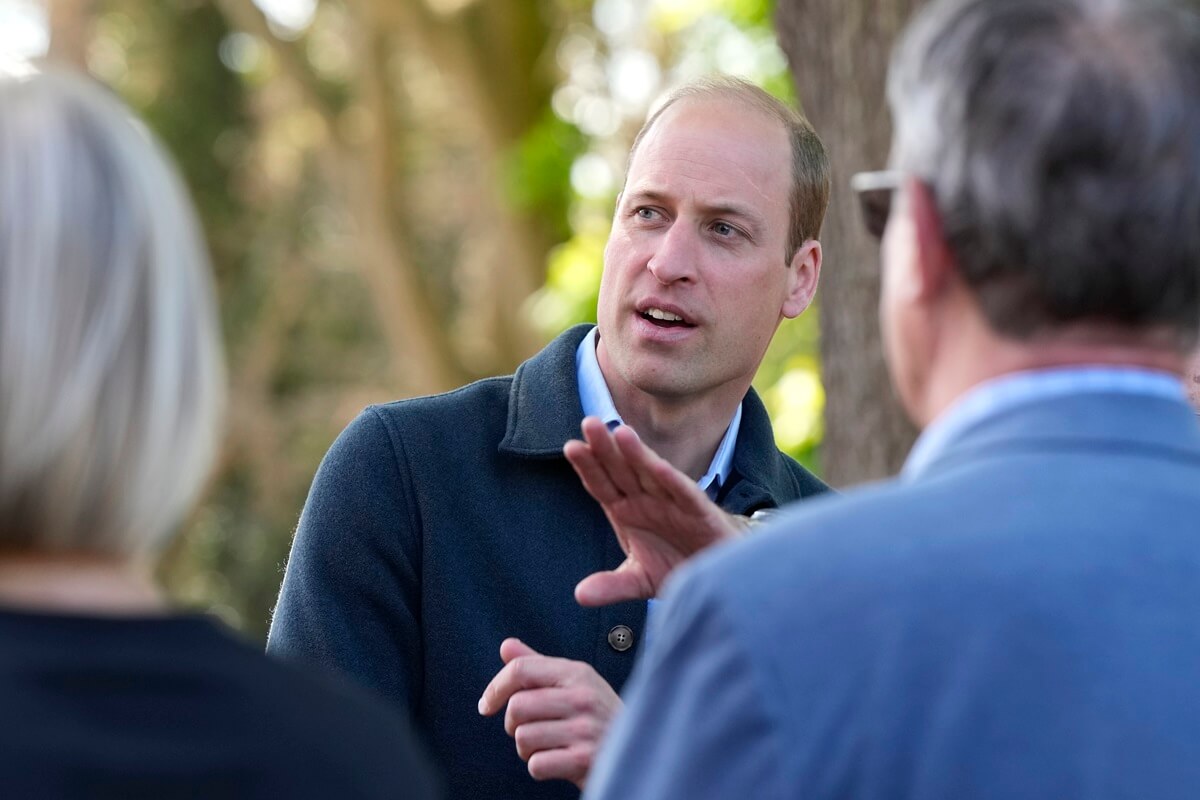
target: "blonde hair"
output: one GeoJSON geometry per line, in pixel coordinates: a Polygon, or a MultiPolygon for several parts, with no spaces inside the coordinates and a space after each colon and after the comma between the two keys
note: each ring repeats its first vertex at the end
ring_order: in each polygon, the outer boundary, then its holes
{"type": "Polygon", "coordinates": [[[196,218],[184,189],[160,147],[122,105],[99,86],[73,75],[49,72],[23,76],[0,76],[0,548],[90,552],[118,556],[133,556],[159,547],[195,500],[213,461],[224,391],[224,370],[210,269],[196,218]]]}

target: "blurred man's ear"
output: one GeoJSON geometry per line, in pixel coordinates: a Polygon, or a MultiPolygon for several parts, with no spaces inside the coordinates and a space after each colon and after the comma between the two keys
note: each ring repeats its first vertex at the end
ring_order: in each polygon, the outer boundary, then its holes
{"type": "Polygon", "coordinates": [[[907,211],[913,227],[916,251],[914,279],[920,283],[914,289],[916,295],[927,299],[941,292],[954,272],[955,267],[953,255],[945,240],[941,218],[931,189],[924,182],[912,177],[906,177],[903,186],[907,211]]]}
{"type": "Polygon", "coordinates": [[[798,248],[787,267],[788,275],[788,292],[781,312],[784,317],[790,319],[800,315],[811,303],[816,293],[822,262],[822,249],[818,240],[808,239],[798,248]]]}

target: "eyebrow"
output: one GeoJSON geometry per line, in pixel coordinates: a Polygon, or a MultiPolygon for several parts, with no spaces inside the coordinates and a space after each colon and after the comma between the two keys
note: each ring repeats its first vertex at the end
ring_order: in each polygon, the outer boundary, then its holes
{"type": "MultiPolygon", "coordinates": [[[[762,216],[744,205],[731,201],[719,201],[711,204],[700,204],[700,209],[706,216],[731,217],[736,218],[747,226],[753,236],[757,237],[764,223],[762,216]]],[[[668,205],[676,201],[669,193],[655,189],[641,189],[628,194],[623,202],[638,205],[646,202],[668,205]]]]}

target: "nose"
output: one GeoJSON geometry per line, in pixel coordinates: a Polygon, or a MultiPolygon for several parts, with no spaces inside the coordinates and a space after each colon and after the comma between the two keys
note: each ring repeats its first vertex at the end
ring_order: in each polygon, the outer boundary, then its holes
{"type": "Polygon", "coordinates": [[[666,285],[680,281],[692,281],[695,277],[695,263],[698,255],[696,237],[682,221],[676,221],[662,236],[647,263],[647,268],[661,284],[666,285]]]}

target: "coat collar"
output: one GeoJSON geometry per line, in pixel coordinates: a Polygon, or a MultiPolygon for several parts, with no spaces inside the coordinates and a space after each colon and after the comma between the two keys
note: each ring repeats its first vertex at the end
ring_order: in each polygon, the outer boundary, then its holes
{"type": "MultiPolygon", "coordinates": [[[[579,396],[575,361],[576,351],[582,339],[594,329],[594,324],[575,325],[558,336],[543,350],[520,366],[514,375],[510,392],[506,433],[499,446],[500,452],[521,457],[546,459],[562,458],[562,449],[567,441],[579,438],[583,411],[579,396]]],[[[795,493],[794,480],[776,446],[770,420],[764,405],[754,390],[750,389],[743,401],[743,417],[734,453],[732,475],[726,479],[721,505],[734,510],[778,504],[778,497],[790,497],[795,493]]]]}
{"type": "Polygon", "coordinates": [[[1073,449],[1087,449],[1098,453],[1153,452],[1175,458],[1200,459],[1200,429],[1194,412],[1183,400],[1116,392],[1093,391],[1073,394],[1022,404],[981,420],[947,440],[937,454],[919,469],[905,475],[908,479],[921,479],[966,462],[1007,453],[1060,452],[1073,449]]]}
{"type": "Polygon", "coordinates": [[[576,350],[584,337],[595,325],[581,324],[567,329],[536,355],[519,366],[514,375],[510,391],[506,432],[499,447],[501,453],[534,458],[562,457],[562,449],[568,440],[579,438],[583,412],[579,394],[575,363],[576,350]]]}
{"type": "Polygon", "coordinates": [[[795,493],[795,480],[788,468],[785,457],[777,449],[769,416],[758,394],[751,388],[743,400],[743,412],[742,423],[735,449],[731,475],[721,498],[721,505],[734,513],[744,513],[748,510],[779,505],[782,498],[791,498],[795,493]]]}

